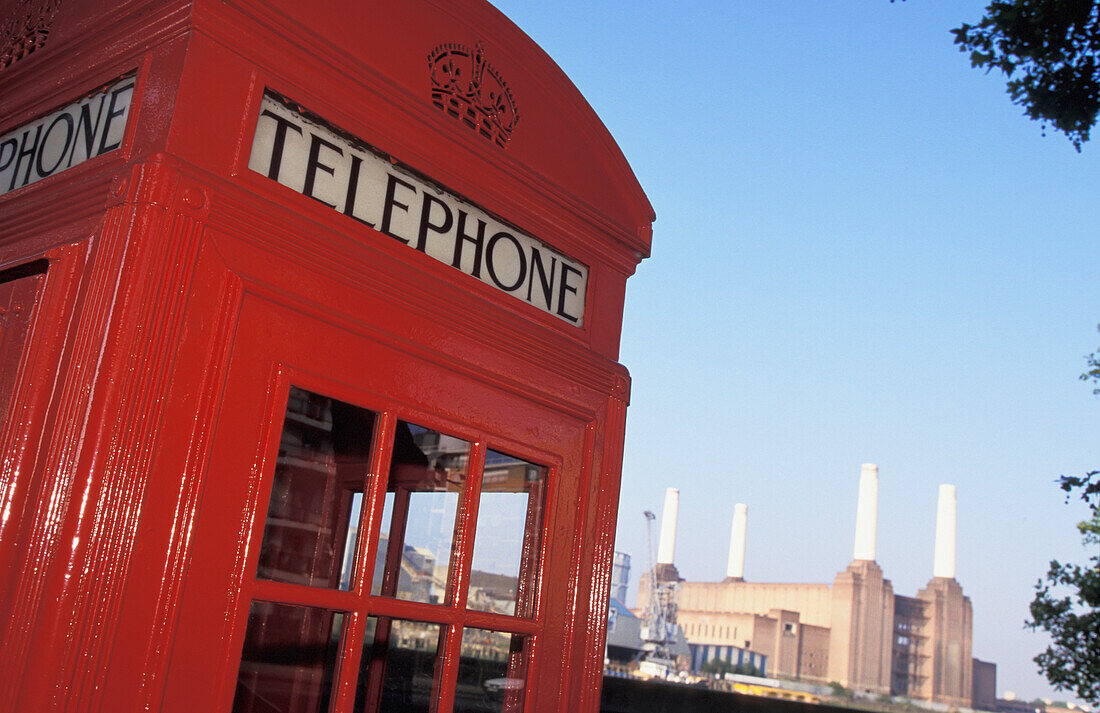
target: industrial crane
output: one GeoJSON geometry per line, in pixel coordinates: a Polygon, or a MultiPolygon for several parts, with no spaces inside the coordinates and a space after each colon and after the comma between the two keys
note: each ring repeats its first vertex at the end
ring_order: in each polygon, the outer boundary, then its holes
{"type": "Polygon", "coordinates": [[[653,512],[647,510],[643,512],[646,519],[647,535],[648,600],[641,627],[641,637],[644,643],[645,653],[641,662],[642,671],[658,677],[669,677],[675,670],[675,656],[672,649],[677,641],[677,626],[679,582],[674,580],[670,581],[660,581],[656,567],[653,535],[653,523],[656,518],[653,512]]]}

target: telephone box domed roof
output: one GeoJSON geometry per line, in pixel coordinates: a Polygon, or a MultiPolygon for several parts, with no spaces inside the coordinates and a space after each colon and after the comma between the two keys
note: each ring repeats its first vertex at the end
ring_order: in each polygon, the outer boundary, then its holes
{"type": "MultiPolygon", "coordinates": [[[[471,150],[522,182],[527,182],[541,194],[550,193],[607,226],[640,257],[648,255],[653,210],[615,141],[572,82],[534,42],[500,12],[483,0],[385,0],[367,3],[355,0],[303,3],[298,0],[266,0],[262,3],[238,2],[241,12],[264,22],[270,37],[316,49],[317,59],[338,70],[325,87],[308,87],[338,105],[344,86],[339,72],[363,75],[367,83],[377,82],[391,97],[404,125],[386,127],[396,135],[409,126],[440,140],[437,149],[418,139],[418,146],[460,174],[471,150]],[[449,142],[461,145],[466,152],[445,145],[449,142]]],[[[262,46],[242,48],[277,64],[282,60],[262,46]]],[[[199,0],[213,8],[221,3],[199,0]]],[[[201,19],[202,5],[195,9],[201,19]]]]}

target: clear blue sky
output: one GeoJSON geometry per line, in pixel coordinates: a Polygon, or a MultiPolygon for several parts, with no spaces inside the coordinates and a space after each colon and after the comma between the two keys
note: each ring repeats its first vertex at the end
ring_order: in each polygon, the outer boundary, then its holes
{"type": "Polygon", "coordinates": [[[1100,467],[1100,401],[1078,380],[1087,354],[1100,346],[1100,143],[1076,153],[1064,136],[1043,132],[1006,98],[1003,78],[977,72],[953,45],[949,29],[981,17],[984,2],[931,0],[658,2],[644,0],[558,1],[501,0],[495,4],[540,44],[574,81],[618,141],[656,209],[652,255],[629,282],[621,359],[633,374],[617,547],[634,555],[634,581],[646,564],[644,510],[660,511],[666,486],[682,491],[676,566],[688,580],[719,580],[724,574],[733,504],[744,501],[749,508],[746,578],[755,581],[828,581],[851,560],[860,463],[880,466],[878,559],[897,592],[912,596],[931,578],[937,486],[947,482],[958,486],[958,579],[974,604],[974,656],[998,663],[998,693],[1056,697],[1029,661],[1045,641],[1022,628],[1035,583],[1052,557],[1081,561],[1087,556],[1074,527],[1085,507],[1065,504],[1054,479],[1100,467]]]}

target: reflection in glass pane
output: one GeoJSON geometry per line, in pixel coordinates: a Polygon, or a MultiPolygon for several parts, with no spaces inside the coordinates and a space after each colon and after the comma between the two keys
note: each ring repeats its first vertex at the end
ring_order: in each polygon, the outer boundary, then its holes
{"type": "Polygon", "coordinates": [[[233,707],[234,713],[322,713],[327,710],[332,688],[343,621],[341,613],[318,608],[253,601],[250,611],[233,707]]]}
{"type": "Polygon", "coordinates": [[[546,475],[546,469],[517,458],[490,450],[486,456],[474,545],[467,607],[472,609],[526,617],[534,616],[534,585],[537,572],[546,475]]]}
{"type": "Polygon", "coordinates": [[[444,628],[437,624],[379,617],[368,619],[357,690],[355,710],[362,713],[379,711],[409,713],[427,712],[434,709],[433,702],[438,696],[438,673],[440,665],[440,653],[444,644],[444,628]]]}
{"type": "Polygon", "coordinates": [[[258,578],[315,586],[350,589],[359,512],[368,472],[370,451],[375,415],[369,411],[295,387],[291,387],[268,508],[257,571],[258,578]]]}
{"type": "Polygon", "coordinates": [[[460,498],[465,486],[470,447],[469,442],[399,420],[396,432],[378,549],[378,559],[374,570],[373,593],[419,602],[442,603],[446,601],[451,552],[460,498]]]}
{"type": "Polygon", "coordinates": [[[527,664],[526,637],[500,632],[467,627],[463,631],[454,708],[455,713],[477,712],[518,713],[523,710],[527,664]]]}

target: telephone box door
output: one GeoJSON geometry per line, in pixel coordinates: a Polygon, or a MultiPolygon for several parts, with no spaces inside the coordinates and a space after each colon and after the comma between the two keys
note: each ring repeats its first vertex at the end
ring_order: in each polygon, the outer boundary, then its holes
{"type": "Polygon", "coordinates": [[[209,457],[193,514],[193,540],[164,696],[165,710],[246,712],[554,710],[561,685],[562,651],[566,649],[571,563],[577,528],[572,520],[579,477],[561,477],[585,469],[586,419],[536,402],[499,374],[478,373],[456,358],[396,348],[392,340],[374,340],[361,323],[321,319],[250,293],[243,298],[209,457]]]}

